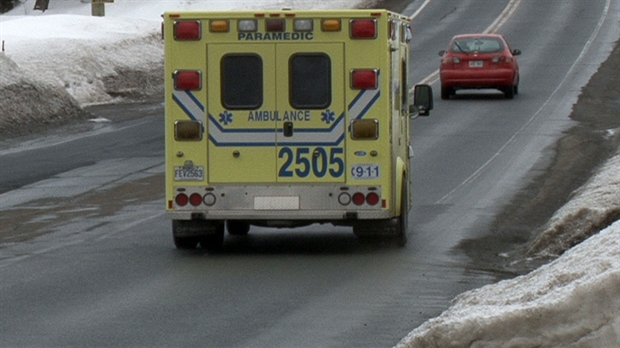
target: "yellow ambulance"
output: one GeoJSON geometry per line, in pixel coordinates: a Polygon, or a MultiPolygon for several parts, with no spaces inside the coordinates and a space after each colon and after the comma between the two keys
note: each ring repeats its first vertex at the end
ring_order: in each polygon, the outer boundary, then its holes
{"type": "Polygon", "coordinates": [[[408,83],[409,45],[412,36],[409,18],[386,10],[284,10],[250,11],[170,11],[163,15],[163,34],[165,50],[165,172],[167,216],[172,220],[173,241],[178,249],[190,249],[199,246],[213,252],[222,246],[225,232],[238,236],[246,235],[252,226],[287,228],[320,223],[351,227],[357,236],[394,240],[402,246],[407,242],[407,220],[410,204],[410,118],[427,114],[433,108],[431,88],[424,84],[411,89],[408,83]]]}

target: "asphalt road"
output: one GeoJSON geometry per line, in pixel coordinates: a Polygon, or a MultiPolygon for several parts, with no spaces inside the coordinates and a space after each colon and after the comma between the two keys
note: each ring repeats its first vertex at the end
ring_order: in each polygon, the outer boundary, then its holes
{"type": "Polygon", "coordinates": [[[562,1],[504,0],[414,1],[402,10],[408,16],[426,4],[414,20],[412,82],[431,81],[439,60],[438,53],[455,33],[483,31],[490,28],[504,34],[514,48],[522,49],[520,94],[513,100],[504,100],[499,93],[466,92],[447,102],[437,97],[431,117],[414,120],[413,199],[409,244],[404,248],[380,247],[359,242],[349,229],[315,225],[297,230],[252,229],[248,238],[226,238],[221,254],[174,250],[169,223],[163,213],[163,116],[160,104],[100,107],[90,111],[106,117],[122,112],[144,116],[97,126],[87,131],[79,128],[0,149],[0,346],[158,346],[263,347],[390,347],[427,319],[439,314],[458,293],[515,275],[500,267],[480,267],[479,259],[498,257],[524,236],[506,235],[478,253],[462,249],[463,241],[484,238],[494,233],[493,225],[502,208],[545,168],[553,154],[552,146],[574,122],[567,118],[580,90],[600,64],[617,29],[618,0],[562,1]]]}

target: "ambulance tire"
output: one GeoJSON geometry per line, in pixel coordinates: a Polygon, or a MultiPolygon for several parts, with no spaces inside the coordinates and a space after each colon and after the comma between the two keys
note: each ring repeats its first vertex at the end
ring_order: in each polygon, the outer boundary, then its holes
{"type": "Polygon", "coordinates": [[[409,206],[408,191],[406,183],[406,177],[403,178],[401,193],[401,207],[399,216],[395,218],[386,220],[360,220],[360,223],[353,225],[353,232],[362,242],[380,245],[386,245],[402,247],[406,245],[408,237],[408,220],[409,206]]]}
{"type": "Polygon", "coordinates": [[[227,220],[226,223],[226,228],[229,234],[235,236],[246,236],[249,232],[250,228],[250,224],[248,222],[236,220],[227,220]]]}
{"type": "Polygon", "coordinates": [[[396,242],[398,246],[403,247],[407,244],[408,238],[408,225],[409,203],[409,199],[407,185],[407,180],[404,176],[401,191],[401,203],[400,216],[398,217],[397,228],[397,235],[395,236],[396,242]]]}
{"type": "Polygon", "coordinates": [[[191,222],[186,221],[182,220],[172,220],[172,226],[173,238],[174,244],[177,249],[188,250],[196,248],[199,241],[198,237],[194,235],[188,235],[185,232],[186,228],[191,222]]]}
{"type": "Polygon", "coordinates": [[[201,247],[209,253],[214,253],[220,251],[223,245],[225,228],[223,222],[211,222],[213,230],[210,234],[200,237],[199,241],[201,247]]]}
{"type": "Polygon", "coordinates": [[[196,248],[199,241],[199,239],[195,237],[179,237],[173,236],[174,243],[176,248],[182,250],[189,250],[194,249],[196,248]]]}

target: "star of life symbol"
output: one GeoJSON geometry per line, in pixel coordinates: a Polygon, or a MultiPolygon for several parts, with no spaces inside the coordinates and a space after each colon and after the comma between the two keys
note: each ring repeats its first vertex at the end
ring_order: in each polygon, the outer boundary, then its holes
{"type": "Polygon", "coordinates": [[[225,125],[229,125],[228,124],[233,122],[233,114],[231,113],[227,110],[223,111],[225,112],[220,113],[219,118],[219,122],[225,125]]]}
{"type": "Polygon", "coordinates": [[[335,121],[335,113],[332,111],[328,109],[326,111],[322,112],[322,116],[321,121],[326,123],[329,124],[335,121]]]}

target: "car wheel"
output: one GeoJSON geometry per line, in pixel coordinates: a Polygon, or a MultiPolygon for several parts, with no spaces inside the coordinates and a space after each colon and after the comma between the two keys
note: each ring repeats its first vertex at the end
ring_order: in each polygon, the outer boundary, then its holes
{"type": "Polygon", "coordinates": [[[226,223],[226,227],[228,231],[229,234],[235,236],[244,236],[248,234],[250,229],[250,225],[248,222],[235,220],[227,220],[226,223]]]}
{"type": "Polygon", "coordinates": [[[513,89],[514,91],[514,95],[517,95],[519,92],[519,85],[517,85],[519,84],[515,85],[513,89]]]}
{"type": "Polygon", "coordinates": [[[452,88],[446,87],[441,87],[441,99],[449,99],[451,95],[455,94],[454,93],[454,91],[452,88]]]}
{"type": "Polygon", "coordinates": [[[503,91],[506,99],[513,99],[514,97],[514,86],[509,86],[504,88],[503,87],[503,91]]]}

